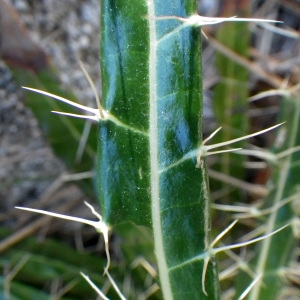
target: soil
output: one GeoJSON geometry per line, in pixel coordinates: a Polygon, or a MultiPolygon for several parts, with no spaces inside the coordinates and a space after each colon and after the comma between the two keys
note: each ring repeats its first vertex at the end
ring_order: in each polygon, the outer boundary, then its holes
{"type": "MultiPolygon", "coordinates": [[[[67,210],[68,214],[93,219],[93,215],[83,204],[84,200],[92,201],[83,194],[78,187],[73,184],[64,184],[58,183],[60,178],[67,172],[65,165],[54,155],[33,114],[24,104],[23,97],[23,91],[13,77],[8,66],[0,59],[0,224],[12,229],[17,232],[25,226],[32,227],[38,218],[31,213],[20,212],[13,207],[22,206],[48,209],[57,212],[62,212],[67,210]]],[[[34,1],[26,0],[7,1],[0,0],[0,23],[9,15],[7,19],[14,20],[13,26],[2,24],[0,32],[0,55],[5,56],[5,44],[8,40],[7,35],[11,27],[14,32],[21,28],[20,40],[27,34],[44,52],[58,71],[62,88],[70,90],[87,105],[94,106],[94,95],[77,61],[82,60],[100,93],[99,38],[99,24],[100,8],[98,0],[79,1],[73,0],[34,1]]],[[[46,221],[32,231],[43,232],[43,236],[50,233],[74,239],[74,235],[78,236],[78,228],[83,228],[85,237],[95,238],[98,234],[74,223],[52,221],[51,226],[46,221]]],[[[22,235],[23,239],[33,232],[22,235]]]]}

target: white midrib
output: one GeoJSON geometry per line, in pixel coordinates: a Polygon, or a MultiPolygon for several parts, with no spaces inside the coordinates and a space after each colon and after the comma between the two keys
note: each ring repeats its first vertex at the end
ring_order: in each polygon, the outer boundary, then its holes
{"type": "Polygon", "coordinates": [[[157,111],[157,57],[156,53],[157,49],[156,26],[154,0],[148,0],[149,33],[150,50],[149,55],[149,100],[150,104],[149,137],[150,157],[151,199],[153,231],[156,256],[158,265],[160,283],[164,299],[169,300],[173,299],[169,275],[164,248],[163,242],[162,227],[160,211],[159,177],[158,150],[158,131],[157,122],[158,118],[157,111]]]}

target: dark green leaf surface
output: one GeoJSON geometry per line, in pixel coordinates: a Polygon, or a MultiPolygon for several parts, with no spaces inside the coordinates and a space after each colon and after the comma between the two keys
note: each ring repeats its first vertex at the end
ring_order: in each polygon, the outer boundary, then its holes
{"type": "Polygon", "coordinates": [[[101,54],[104,108],[117,117],[120,121],[133,128],[132,130],[115,124],[111,122],[100,123],[99,166],[99,185],[104,217],[109,223],[113,224],[130,219],[138,224],[151,224],[149,179],[149,149],[148,130],[149,126],[148,65],[149,42],[147,37],[148,33],[148,27],[146,18],[147,12],[144,1],[137,1],[133,4],[122,1],[104,1],[102,5],[102,33],[101,54]],[[145,133],[139,133],[138,130],[145,133]]]}
{"type": "MultiPolygon", "coordinates": [[[[196,169],[196,157],[180,161],[186,155],[199,147],[202,135],[201,126],[202,103],[201,78],[201,58],[200,29],[185,27],[177,28],[183,24],[175,20],[156,20],[156,16],[176,16],[185,17],[196,13],[196,2],[191,0],[183,1],[144,1],[102,0],[102,12],[101,62],[103,86],[103,106],[110,116],[107,121],[100,121],[99,128],[98,173],[99,194],[104,220],[112,225],[125,221],[131,221],[140,225],[152,226],[161,285],[165,299],[202,299],[206,298],[201,285],[203,264],[203,258],[196,258],[205,252],[209,244],[209,201],[205,167],[196,169]]],[[[214,266],[210,263],[206,276],[206,289],[209,299],[218,298],[217,276],[214,266]]]]}

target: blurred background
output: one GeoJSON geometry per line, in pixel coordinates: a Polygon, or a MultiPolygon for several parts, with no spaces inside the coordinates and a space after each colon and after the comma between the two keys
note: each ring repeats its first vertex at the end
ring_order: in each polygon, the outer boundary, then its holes
{"type": "MultiPolygon", "coordinates": [[[[22,90],[21,86],[26,85],[67,97],[91,107],[96,107],[94,94],[85,75],[78,64],[81,60],[101,96],[99,56],[99,33],[100,5],[98,0],[0,0],[0,214],[1,236],[0,249],[2,257],[2,287],[5,291],[8,276],[25,253],[40,253],[35,243],[45,243],[48,238],[63,242],[82,253],[93,253],[95,261],[106,260],[102,238],[91,228],[73,223],[51,219],[15,210],[15,206],[33,207],[90,219],[95,218],[82,202],[87,201],[98,207],[93,189],[93,168],[96,145],[95,128],[89,123],[75,121],[70,125],[55,115],[49,116],[53,103],[35,99],[43,97],[22,90]],[[13,253],[9,251],[18,250],[25,252],[13,253]],[[26,245],[30,237],[36,238],[26,245]]],[[[231,16],[273,19],[283,21],[283,24],[263,23],[232,23],[203,27],[203,34],[204,112],[204,132],[206,136],[221,125],[225,131],[220,140],[234,138],[248,132],[258,131],[276,123],[282,95],[299,90],[300,62],[300,0],[270,0],[266,1],[252,0],[201,0],[199,4],[199,14],[205,16],[231,16]],[[262,101],[255,95],[272,90],[262,101]]],[[[212,195],[215,201],[225,197],[225,203],[236,193],[246,201],[255,201],[264,192],[253,187],[236,191],[241,184],[230,179],[233,174],[240,174],[239,179],[261,188],[271,175],[268,168],[243,171],[235,170],[235,158],[231,156],[234,167],[222,164],[229,157],[225,156],[218,161],[213,159],[208,162],[211,169],[212,195]],[[220,179],[220,174],[227,175],[220,179]],[[228,187],[223,187],[225,181],[228,187]]],[[[77,264],[69,262],[68,267],[50,267],[40,273],[54,272],[48,279],[46,287],[39,281],[33,284],[47,295],[54,295],[52,299],[62,299],[68,292],[62,292],[65,283],[52,279],[59,277],[60,272],[77,264]]],[[[274,141],[273,133],[269,133],[252,141],[254,145],[265,148],[270,147],[274,141]]],[[[111,248],[113,258],[117,261],[124,257],[119,248],[120,238],[113,235],[111,248]]],[[[90,295],[86,292],[72,295],[68,299],[93,299],[94,294],[90,295]]],[[[53,253],[43,255],[48,261],[58,251],[55,245],[53,253]]],[[[28,273],[17,279],[24,285],[27,281],[28,273]]],[[[101,275],[102,265],[92,271],[101,275]]],[[[222,221],[222,217],[214,221],[217,228],[222,221]]]]}

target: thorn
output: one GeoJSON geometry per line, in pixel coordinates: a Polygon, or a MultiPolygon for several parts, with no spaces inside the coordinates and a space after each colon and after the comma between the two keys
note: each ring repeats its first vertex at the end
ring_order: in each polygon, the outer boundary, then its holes
{"type": "Polygon", "coordinates": [[[50,111],[53,113],[65,116],[69,116],[72,117],[85,119],[94,121],[98,121],[98,117],[94,116],[82,115],[74,114],[65,112],[55,111],[50,111]]]}
{"type": "MultiPolygon", "coordinates": [[[[220,152],[211,152],[209,153],[208,151],[216,148],[226,146],[246,139],[251,138],[269,131],[274,129],[280,126],[286,122],[281,123],[268,128],[249,135],[243,136],[242,137],[231,140],[225,142],[221,142],[216,144],[206,146],[205,143],[211,139],[221,128],[221,127],[214,131],[209,137],[202,141],[202,143],[199,149],[198,148],[197,162],[196,167],[201,167],[201,163],[202,157],[206,157],[206,156],[218,153],[222,153],[220,152]]],[[[231,151],[233,150],[228,150],[231,151]]]]}
{"type": "Polygon", "coordinates": [[[107,276],[109,279],[109,280],[113,286],[118,295],[121,299],[122,300],[126,300],[125,296],[123,295],[113,279],[109,273],[107,271],[107,276]]]}
{"type": "Polygon", "coordinates": [[[257,282],[261,279],[262,275],[261,274],[257,276],[246,289],[240,296],[238,299],[239,300],[243,300],[248,294],[257,282]]]}
{"type": "Polygon", "coordinates": [[[202,290],[205,295],[208,296],[207,292],[206,291],[205,284],[206,274],[210,258],[210,256],[206,256],[208,257],[205,257],[203,266],[202,277],[202,290]]]}
{"type": "Polygon", "coordinates": [[[97,106],[99,111],[99,115],[102,120],[106,119],[106,117],[103,109],[101,103],[100,98],[94,83],[92,79],[88,73],[83,63],[79,60],[78,61],[78,62],[81,68],[89,83],[94,93],[94,94],[96,101],[97,106]]]}
{"type": "Polygon", "coordinates": [[[238,221],[239,220],[234,220],[231,224],[224,229],[212,242],[210,246],[210,248],[213,248],[216,243],[224,237],[224,235],[228,233],[235,225],[238,221]]]}
{"type": "Polygon", "coordinates": [[[85,275],[84,273],[80,272],[81,275],[90,285],[102,299],[106,300],[110,300],[110,299],[106,297],[102,291],[95,285],[89,277],[90,276],[85,275]]]}
{"type": "Polygon", "coordinates": [[[252,244],[268,238],[282,230],[289,226],[290,226],[290,224],[286,224],[280,228],[266,235],[253,239],[249,241],[236,244],[212,249],[210,250],[212,251],[214,255],[222,251],[226,251],[224,250],[239,248],[252,244]]]}
{"type": "Polygon", "coordinates": [[[220,127],[218,128],[205,139],[202,141],[202,145],[204,145],[216,135],[222,128],[223,127],[220,127]]]}
{"type": "Polygon", "coordinates": [[[95,211],[95,210],[90,204],[86,203],[86,205],[90,208],[92,212],[99,220],[100,221],[93,221],[77,217],[70,216],[56,213],[54,213],[43,210],[29,208],[21,207],[16,206],[15,208],[22,210],[38,213],[67,220],[69,220],[85,224],[92,226],[96,229],[96,231],[103,234],[103,236],[105,244],[105,249],[107,257],[107,264],[103,272],[107,274],[110,264],[109,243],[109,234],[110,228],[106,223],[102,221],[102,216],[95,211]]]}
{"type": "Polygon", "coordinates": [[[96,109],[85,106],[54,94],[37,89],[32,88],[23,86],[22,88],[26,89],[26,90],[34,92],[57,100],[67,104],[83,111],[93,114],[93,116],[85,116],[73,114],[70,114],[62,112],[54,112],[61,114],[75,117],[82,118],[90,119],[98,121],[103,120],[107,120],[108,118],[108,114],[105,110],[101,110],[101,115],[99,109],[96,109]]]}
{"type": "Polygon", "coordinates": [[[196,14],[187,18],[183,18],[175,17],[173,18],[186,23],[187,26],[192,26],[199,27],[207,25],[212,25],[221,23],[234,21],[235,22],[246,22],[267,23],[284,23],[281,21],[279,21],[267,19],[247,18],[238,18],[235,16],[227,18],[217,17],[206,17],[196,14]]]}

